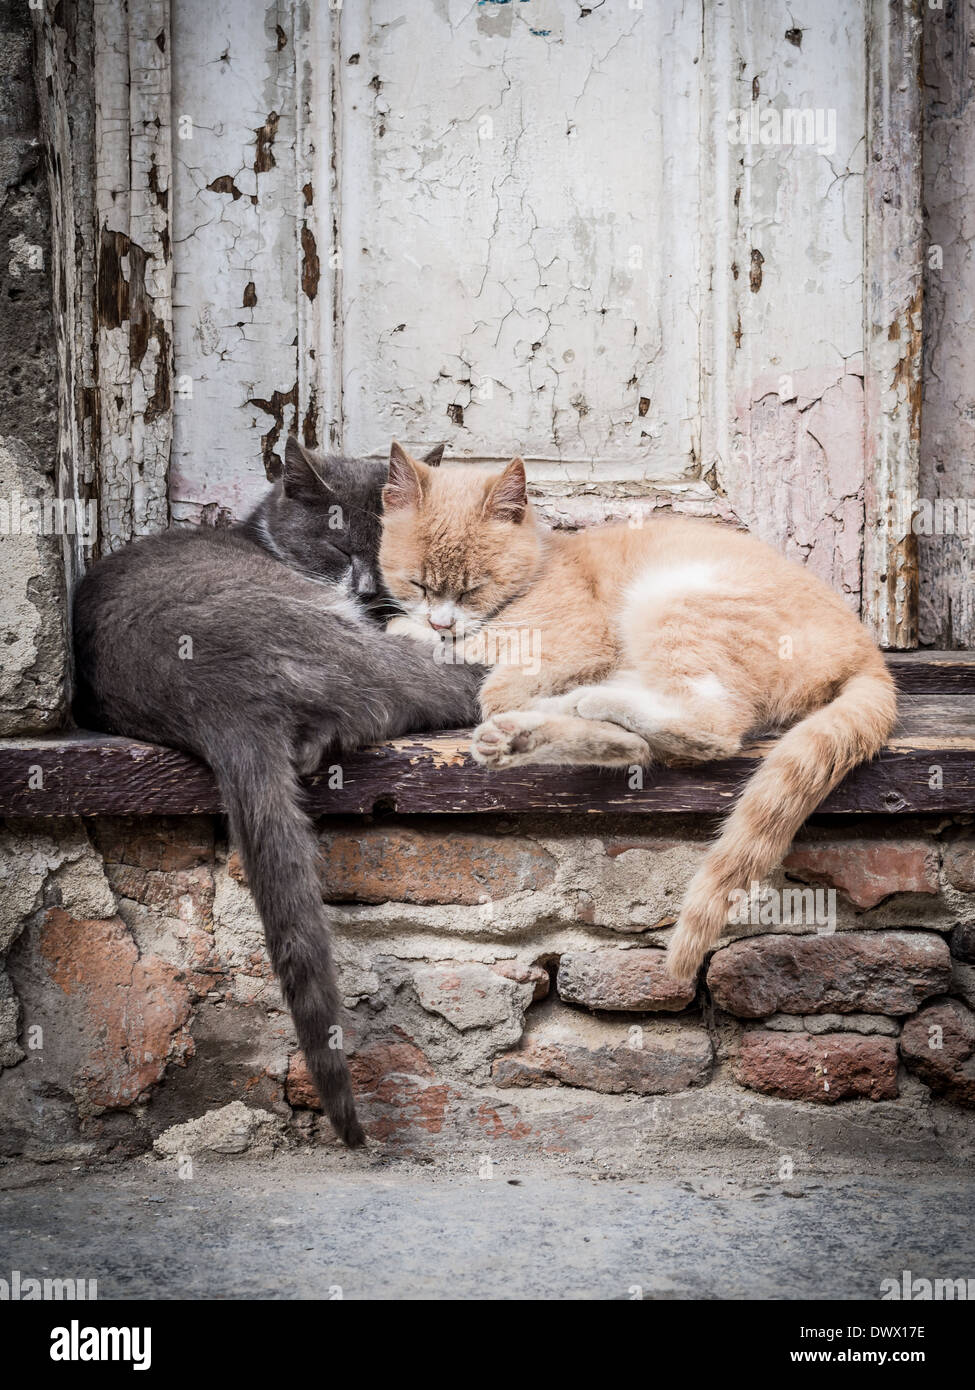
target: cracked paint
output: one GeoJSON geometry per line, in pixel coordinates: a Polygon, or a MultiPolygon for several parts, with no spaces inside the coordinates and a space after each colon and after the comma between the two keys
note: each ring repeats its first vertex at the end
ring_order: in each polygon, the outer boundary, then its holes
{"type": "Polygon", "coordinates": [[[320,264],[314,235],[306,223],[302,225],[301,236],[302,262],[301,269],[301,283],[302,291],[310,300],[314,300],[317,293],[320,277],[320,264]]]}
{"type": "Polygon", "coordinates": [[[741,427],[733,441],[741,459],[734,504],[746,514],[763,516],[763,535],[779,549],[806,564],[858,607],[860,597],[864,491],[862,444],[864,417],[862,375],[840,368],[835,372],[805,370],[794,376],[791,393],[775,378],[759,379],[737,405],[741,427]]]}
{"type": "Polygon", "coordinates": [[[256,143],[256,151],[253,167],[256,174],[268,172],[275,167],[273,148],[280,121],[280,117],[276,111],[271,111],[263,125],[255,131],[256,143]]]}
{"type": "Polygon", "coordinates": [[[240,518],[257,499],[277,470],[285,434],[297,427],[296,348],[299,288],[311,271],[302,265],[297,204],[304,204],[295,160],[296,90],[293,5],[284,0],[248,7],[220,0],[201,8],[190,0],[173,0],[172,50],[173,110],[192,119],[192,138],[174,140],[173,245],[178,271],[178,294],[173,313],[177,381],[170,487],[174,519],[186,523],[224,512],[240,518]]]}
{"type": "Polygon", "coordinates": [[[96,414],[100,549],[117,548],[133,536],[163,527],[169,520],[168,477],[172,432],[172,241],[170,229],[171,146],[169,57],[157,38],[169,32],[169,0],[145,0],[138,13],[106,6],[95,7],[94,103],[96,148],[94,202],[97,243],[94,326],[93,403],[96,414]]]}
{"type": "Polygon", "coordinates": [[[207,186],[208,191],[229,194],[235,201],[242,196],[240,189],[236,186],[233,176],[229,175],[222,175],[210,182],[207,186]]]}
{"type": "Polygon", "coordinates": [[[196,114],[192,140],[176,143],[174,247],[181,273],[173,326],[178,360],[194,388],[192,404],[177,398],[171,494],[176,518],[191,521],[214,503],[238,516],[275,472],[284,430],[298,427],[306,442],[382,457],[393,435],[417,446],[448,429],[448,452],[484,464],[521,452],[540,500],[566,517],[642,493],[709,500],[807,561],[857,603],[864,505],[864,344],[865,15],[849,0],[791,12],[786,23],[757,35],[739,7],[574,5],[548,0],[477,5],[439,0],[421,27],[425,63],[452,81],[417,85],[415,20],[385,0],[325,11],[276,2],[246,15],[227,0],[201,11],[175,0],[174,108],[196,114]],[[836,149],[734,145],[710,138],[731,106],[835,107],[836,149]]]}
{"type": "Polygon", "coordinates": [[[569,7],[546,0],[472,8],[450,0],[424,23],[423,45],[430,67],[455,74],[456,81],[416,87],[412,44],[387,37],[393,9],[379,0],[345,9],[341,49],[359,55],[359,64],[338,63],[343,144],[339,241],[346,250],[341,279],[343,444],[351,451],[382,455],[392,435],[420,443],[450,421],[448,451],[485,463],[520,451],[542,493],[601,487],[611,479],[673,479],[691,475],[698,406],[699,322],[692,286],[699,285],[697,169],[673,153],[695,145],[699,122],[700,14],[688,5],[676,16],[594,5],[582,24],[569,7]],[[668,50],[683,54],[676,100],[668,50]],[[558,66],[548,66],[546,53],[559,42],[558,66]],[[608,151],[604,131],[613,126],[613,149],[608,151]]]}
{"type": "MultiPolygon", "coordinates": [[[[920,497],[932,500],[971,498],[975,453],[975,376],[972,369],[972,342],[975,335],[975,223],[971,192],[975,182],[975,96],[968,61],[970,39],[975,35],[975,0],[959,0],[958,4],[926,15],[924,42],[925,113],[923,158],[926,260],[924,290],[924,396],[920,443],[920,497]]],[[[920,568],[920,642],[926,646],[971,648],[975,643],[975,534],[956,533],[917,537],[920,568]]]]}
{"type": "Polygon", "coordinates": [[[898,648],[916,646],[918,626],[917,539],[910,524],[918,488],[923,240],[920,121],[921,117],[921,23],[914,6],[878,7],[867,35],[874,55],[867,84],[867,135],[872,154],[866,169],[865,259],[867,278],[865,325],[866,415],[865,448],[870,465],[865,484],[863,616],[883,646],[898,648]]]}
{"type": "Polygon", "coordinates": [[[864,286],[865,38],[863,8],[837,0],[827,5],[790,10],[794,29],[754,26],[740,7],[705,8],[704,24],[714,77],[707,126],[726,131],[728,110],[747,110],[753,100],[774,109],[831,108],[836,110],[837,150],[829,157],[815,147],[719,142],[704,226],[711,247],[712,291],[702,314],[704,373],[701,473],[747,526],[773,545],[805,563],[859,607],[865,497],[863,352],[864,286]]]}
{"type": "Polygon", "coordinates": [[[261,436],[261,446],[266,478],[271,481],[279,475],[280,465],[274,451],[285,430],[289,433],[298,433],[298,385],[296,381],[287,394],[276,390],[268,400],[251,399],[247,402],[272,417],[274,423],[269,431],[261,436]],[[286,419],[285,412],[286,406],[291,406],[293,411],[290,421],[286,419]]]}

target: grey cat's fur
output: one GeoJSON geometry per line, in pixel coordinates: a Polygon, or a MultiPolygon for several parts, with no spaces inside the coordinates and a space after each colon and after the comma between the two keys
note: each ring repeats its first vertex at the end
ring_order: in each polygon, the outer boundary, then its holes
{"type": "Polygon", "coordinates": [[[366,613],[381,601],[376,566],[385,465],[307,454],[293,438],[288,444],[283,476],[246,522],[235,528],[174,530],[138,541],[98,562],[79,584],[74,609],[78,692],[74,714],[81,725],[179,747],[206,760],[215,773],[266,934],[267,945],[326,1113],[347,1145],[363,1142],[343,1050],[330,1045],[341,1011],[316,865],[317,841],[302,804],[298,776],[317,767],[323,756],[415,730],[462,726],[473,721],[482,667],[439,665],[425,649],[408,637],[385,636],[366,613]]]}

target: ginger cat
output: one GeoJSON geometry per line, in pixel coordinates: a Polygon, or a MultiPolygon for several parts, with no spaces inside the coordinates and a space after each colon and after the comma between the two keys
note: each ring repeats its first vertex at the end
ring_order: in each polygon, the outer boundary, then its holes
{"type": "Polygon", "coordinates": [[[689,887],[667,950],[667,967],[676,978],[692,978],[727,923],[732,893],[765,876],[780,862],[802,822],[852,768],[881,750],[896,721],[896,692],[880,651],[845,603],[818,578],[749,535],[716,522],[666,516],[641,526],[608,525],[576,533],[555,532],[538,523],[528,501],[524,463],[516,458],[501,473],[488,475],[462,467],[428,469],[393,443],[379,561],[387,588],[409,616],[394,625],[417,636],[466,639],[493,623],[541,635],[538,667],[495,664],[479,692],[484,721],[473,734],[475,760],[494,769],[533,763],[621,766],[724,759],[737,753],[749,732],[768,726],[789,727],[752,777],[689,887]]]}

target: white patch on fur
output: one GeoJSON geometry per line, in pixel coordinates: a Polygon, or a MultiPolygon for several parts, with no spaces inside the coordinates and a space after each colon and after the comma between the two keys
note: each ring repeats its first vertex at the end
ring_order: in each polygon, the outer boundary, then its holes
{"type": "Polygon", "coordinates": [[[448,630],[456,625],[463,616],[453,600],[444,597],[430,601],[428,605],[428,613],[431,624],[442,630],[448,630]]]}
{"type": "Polygon", "coordinates": [[[728,697],[728,691],[718,679],[717,677],[710,673],[704,676],[692,679],[688,683],[692,691],[701,698],[714,702],[725,701],[728,697]]]}
{"type": "Polygon", "coordinates": [[[356,623],[364,622],[364,613],[361,605],[349,592],[344,592],[336,586],[329,605],[332,611],[338,615],[356,623]]]}
{"type": "Polygon", "coordinates": [[[585,688],[571,694],[575,697],[575,708],[580,717],[618,723],[634,732],[658,729],[672,723],[682,715],[682,708],[679,703],[647,688],[637,682],[617,681],[585,688]]]}
{"type": "Polygon", "coordinates": [[[455,638],[473,635],[482,627],[486,619],[469,614],[454,600],[447,598],[440,598],[432,600],[425,598],[414,600],[408,598],[400,597],[396,600],[406,613],[420,622],[429,625],[431,632],[437,631],[445,636],[449,633],[455,638]],[[435,622],[438,626],[435,630],[433,626],[435,622]]]}
{"type": "Polygon", "coordinates": [[[401,614],[390,619],[386,626],[386,632],[393,635],[404,636],[429,646],[438,647],[442,645],[442,638],[426,621],[408,614],[401,614]]]}
{"type": "Polygon", "coordinates": [[[626,588],[626,603],[645,603],[659,604],[692,593],[706,592],[718,588],[716,566],[706,562],[694,562],[672,567],[654,566],[645,570],[626,588]]]}

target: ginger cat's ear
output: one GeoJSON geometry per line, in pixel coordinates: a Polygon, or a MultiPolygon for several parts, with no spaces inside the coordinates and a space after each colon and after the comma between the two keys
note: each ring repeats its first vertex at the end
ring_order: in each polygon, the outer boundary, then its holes
{"type": "Polygon", "coordinates": [[[528,504],[526,472],[523,460],[519,457],[511,461],[500,476],[495,480],[486,493],[483,511],[485,515],[494,519],[519,524],[523,520],[528,504]]]}
{"type": "Polygon", "coordinates": [[[412,459],[395,440],[391,446],[388,478],[382,494],[385,511],[390,511],[420,506],[423,494],[423,472],[425,465],[412,459]]]}
{"type": "Polygon", "coordinates": [[[423,462],[430,467],[439,467],[441,463],[445,449],[445,443],[440,443],[430,450],[424,457],[423,462]]]}

